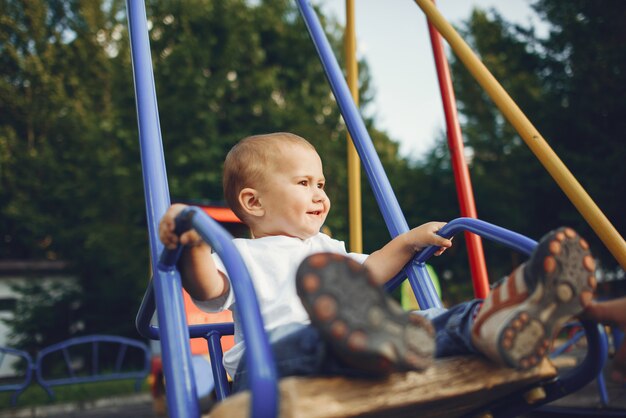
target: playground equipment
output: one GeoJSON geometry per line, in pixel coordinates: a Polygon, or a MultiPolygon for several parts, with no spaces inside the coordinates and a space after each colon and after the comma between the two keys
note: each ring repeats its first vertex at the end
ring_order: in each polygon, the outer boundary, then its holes
{"type": "Polygon", "coordinates": [[[0,346],[0,366],[5,361],[17,362],[20,361],[24,363],[24,372],[21,381],[0,384],[0,392],[8,391],[13,392],[11,399],[11,405],[15,406],[19,397],[26,389],[30,384],[35,366],[30,355],[26,351],[0,346]]]}
{"type": "Polygon", "coordinates": [[[42,349],[37,356],[35,369],[37,381],[44,389],[51,399],[55,398],[52,387],[72,384],[125,379],[135,379],[135,390],[138,391],[149,372],[150,355],[148,347],[143,342],[123,337],[110,335],[90,335],[69,339],[42,349]],[[55,356],[64,358],[66,377],[46,376],[46,359],[54,360],[55,356]],[[115,362],[111,364],[105,364],[103,357],[115,352],[115,362]],[[74,364],[81,364],[85,363],[86,372],[76,373],[74,364]],[[129,362],[131,356],[137,357],[134,361],[140,363],[133,368],[129,362]]]}
{"type": "Polygon", "coordinates": [[[33,374],[36,383],[44,389],[51,401],[55,399],[53,387],[68,385],[85,384],[104,381],[134,379],[135,383],[134,388],[138,392],[149,373],[150,353],[148,347],[144,342],[114,335],[87,335],[66,340],[46,347],[37,353],[35,362],[27,352],[6,347],[0,347],[0,365],[6,355],[21,358],[25,363],[22,381],[17,383],[0,384],[0,391],[12,391],[11,405],[15,406],[19,397],[33,382],[33,374]]]}
{"type": "MultiPolygon", "coordinates": [[[[236,416],[275,417],[279,412],[284,416],[304,416],[311,408],[336,396],[341,397],[342,417],[372,411],[358,409],[360,404],[388,413],[416,413],[436,412],[442,416],[474,415],[488,411],[493,416],[513,416],[573,392],[595,377],[603,366],[607,350],[598,325],[584,322],[589,346],[587,357],[573,372],[560,377],[546,361],[539,367],[524,373],[497,367],[477,358],[463,358],[440,362],[423,374],[408,373],[382,382],[358,383],[341,378],[325,379],[286,378],[279,386],[254,291],[248,273],[231,241],[231,236],[198,208],[188,208],[179,220],[180,231],[193,226],[220,256],[233,279],[232,285],[239,301],[243,332],[247,343],[246,358],[249,366],[250,393],[227,398],[229,391],[225,373],[221,365],[220,336],[233,333],[233,324],[222,324],[186,326],[179,274],[175,267],[180,251],[163,251],[156,232],[159,218],[167,209],[169,202],[145,14],[144,2],[128,0],[127,4],[136,92],[144,182],[154,277],[149,285],[137,318],[137,327],[143,336],[161,341],[169,414],[173,417],[196,417],[200,414],[187,337],[207,339],[212,360],[217,399],[222,401],[213,412],[213,416],[236,416]],[[447,386],[428,391],[435,376],[448,376],[447,386]],[[160,326],[152,326],[149,321],[156,308],[160,326]],[[469,370],[463,383],[458,370],[469,370]],[[345,396],[352,396],[352,403],[345,396]]],[[[390,233],[395,236],[409,229],[343,77],[313,9],[305,0],[298,0],[298,6],[314,42],[343,116],[360,157],[390,233]]],[[[439,232],[447,238],[461,231],[468,231],[527,254],[531,252],[537,242],[510,231],[475,219],[462,218],[452,221],[439,232]]],[[[385,288],[392,289],[408,276],[421,308],[440,307],[441,303],[429,278],[424,262],[437,250],[431,247],[419,253],[404,269],[404,273],[388,282],[385,288]]]]}
{"type": "MultiPolygon", "coordinates": [[[[209,397],[215,386],[208,359],[210,355],[206,343],[200,339],[189,339],[194,373],[199,398],[209,397]]],[[[194,204],[215,220],[231,234],[236,237],[241,237],[249,235],[248,229],[231,210],[220,205],[214,205],[202,202],[183,202],[189,204],[194,204]]],[[[153,342],[152,348],[151,371],[150,381],[151,391],[155,411],[165,411],[165,384],[163,376],[162,363],[158,342],[153,342]]],[[[233,322],[232,312],[228,310],[217,313],[208,313],[200,310],[193,302],[187,292],[183,290],[183,302],[188,325],[195,325],[211,323],[233,322]]],[[[225,336],[221,341],[221,349],[224,353],[234,345],[234,336],[225,336]]]]}

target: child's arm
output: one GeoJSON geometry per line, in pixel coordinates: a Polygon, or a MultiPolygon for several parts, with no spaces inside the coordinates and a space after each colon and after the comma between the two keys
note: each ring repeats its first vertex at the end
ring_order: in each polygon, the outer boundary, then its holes
{"type": "Polygon", "coordinates": [[[436,245],[442,247],[434,254],[438,256],[447,248],[451,247],[452,243],[450,239],[444,238],[436,234],[446,223],[440,222],[429,222],[398,236],[392,240],[382,248],[369,255],[364,264],[368,268],[376,282],[382,285],[387,281],[395,276],[411,259],[417,252],[430,245],[436,245]]]}
{"type": "MultiPolygon", "coordinates": [[[[608,323],[618,327],[622,332],[626,332],[626,297],[623,297],[600,302],[594,301],[586,307],[581,318],[595,320],[604,323],[608,323]]],[[[613,358],[613,365],[614,371],[613,375],[614,379],[622,382],[626,382],[626,341],[623,341],[615,354],[613,358]]]]}
{"type": "Polygon", "coordinates": [[[204,301],[215,299],[221,297],[229,291],[229,283],[225,276],[218,271],[211,255],[211,247],[192,229],[184,233],[179,237],[174,233],[176,216],[188,206],[181,204],[173,204],[161,219],[159,226],[159,238],[168,249],[175,249],[179,242],[184,246],[178,265],[183,286],[195,300],[204,301]]]}

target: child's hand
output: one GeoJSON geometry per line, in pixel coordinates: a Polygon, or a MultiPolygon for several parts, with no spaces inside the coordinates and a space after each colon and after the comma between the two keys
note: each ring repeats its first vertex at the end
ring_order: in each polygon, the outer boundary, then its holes
{"type": "Polygon", "coordinates": [[[434,255],[437,256],[441,255],[446,249],[452,246],[452,241],[437,234],[437,232],[447,223],[443,222],[428,222],[409,231],[408,237],[411,241],[411,243],[414,247],[414,251],[416,252],[420,251],[426,247],[432,245],[441,247],[436,251],[434,255]]]}
{"type": "MultiPolygon", "coordinates": [[[[585,319],[590,319],[610,324],[619,328],[622,332],[626,332],[626,297],[619,298],[600,302],[595,301],[585,308],[582,317],[585,319]]],[[[614,356],[613,361],[613,371],[611,375],[612,379],[621,383],[626,382],[626,341],[623,341],[614,356]]]]}
{"type": "Polygon", "coordinates": [[[365,261],[364,265],[368,268],[373,279],[381,285],[394,276],[401,270],[404,265],[413,258],[416,252],[420,251],[426,247],[432,245],[439,247],[435,255],[439,255],[452,245],[451,240],[442,237],[436,234],[446,223],[442,222],[430,222],[397,236],[388,243],[381,249],[370,254],[365,261]]]}
{"type": "Polygon", "coordinates": [[[201,244],[203,242],[201,238],[195,230],[191,229],[180,236],[180,239],[175,233],[175,219],[178,214],[187,207],[187,205],[181,204],[173,204],[166,212],[161,219],[159,225],[159,238],[166,248],[171,250],[176,248],[179,243],[185,246],[193,246],[201,244]]]}

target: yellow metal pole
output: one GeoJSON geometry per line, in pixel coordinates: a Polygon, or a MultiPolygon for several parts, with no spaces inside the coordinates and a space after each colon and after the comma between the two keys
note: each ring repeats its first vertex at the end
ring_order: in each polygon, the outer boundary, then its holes
{"type": "Polygon", "coordinates": [[[437,9],[431,0],[415,0],[430,21],[447,41],[456,54],[495,103],[506,118],[516,130],[584,218],[598,235],[622,267],[626,270],[626,243],[614,227],[532,124],[495,78],[477,57],[452,26],[445,19],[437,9]]]}
{"type": "MultiPolygon", "coordinates": [[[[352,252],[363,253],[362,236],[362,216],[361,193],[360,168],[360,161],[351,137],[348,132],[347,137],[347,155],[348,177],[349,203],[349,214],[350,236],[349,245],[352,252]]],[[[358,106],[359,99],[358,94],[358,70],[356,56],[356,43],[354,13],[354,0],[346,0],[346,26],[344,39],[347,71],[347,81],[355,103],[358,106]]]]}

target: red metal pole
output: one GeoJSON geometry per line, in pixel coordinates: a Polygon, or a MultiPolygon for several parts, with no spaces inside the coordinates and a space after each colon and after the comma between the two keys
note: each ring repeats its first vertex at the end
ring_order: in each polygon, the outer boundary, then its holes
{"type": "MultiPolygon", "coordinates": [[[[477,218],[477,215],[469,171],[464,158],[464,149],[450,73],[439,32],[428,22],[429,31],[438,77],[446,121],[448,140],[456,186],[457,194],[459,200],[461,215],[465,217],[477,218]]],[[[485,298],[489,292],[489,286],[488,277],[481,238],[473,233],[465,232],[465,237],[468,249],[468,254],[475,296],[479,298],[485,298]]]]}

